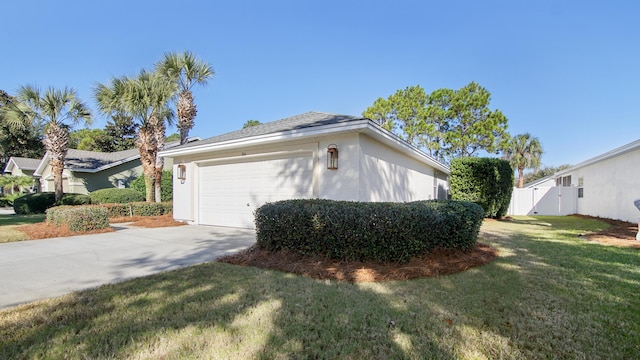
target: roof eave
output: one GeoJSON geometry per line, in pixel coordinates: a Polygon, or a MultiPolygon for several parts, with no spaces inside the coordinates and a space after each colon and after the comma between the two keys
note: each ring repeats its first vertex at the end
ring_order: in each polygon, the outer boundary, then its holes
{"type": "Polygon", "coordinates": [[[436,169],[450,175],[449,168],[398,137],[382,129],[372,121],[368,119],[362,119],[343,123],[333,124],[286,131],[220,142],[211,144],[206,144],[190,147],[183,149],[175,149],[165,150],[159,153],[159,156],[172,158],[176,157],[200,154],[214,151],[218,151],[257,145],[271,144],[273,143],[292,140],[353,131],[364,132],[376,138],[391,147],[409,154],[412,157],[422,162],[430,165],[436,169]]]}

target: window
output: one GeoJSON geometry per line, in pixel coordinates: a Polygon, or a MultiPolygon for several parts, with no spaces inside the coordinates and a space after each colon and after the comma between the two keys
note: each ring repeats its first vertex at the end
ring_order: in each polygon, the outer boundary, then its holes
{"type": "Polygon", "coordinates": [[[568,176],[560,177],[556,178],[556,186],[563,186],[568,187],[566,186],[571,186],[571,177],[570,175],[568,176]]]}
{"type": "Polygon", "coordinates": [[[580,177],[578,180],[578,198],[583,198],[583,191],[584,181],[583,177],[580,177]]]}

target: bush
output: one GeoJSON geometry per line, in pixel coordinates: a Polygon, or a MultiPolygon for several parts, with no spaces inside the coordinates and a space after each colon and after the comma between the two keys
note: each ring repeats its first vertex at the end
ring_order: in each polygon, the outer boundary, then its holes
{"type": "Polygon", "coordinates": [[[16,214],[41,214],[45,213],[47,209],[56,205],[83,205],[90,204],[91,200],[89,196],[82,194],[64,194],[60,201],[56,204],[55,199],[55,192],[41,192],[39,193],[33,193],[22,196],[14,200],[13,207],[16,214]]]}
{"type": "Polygon", "coordinates": [[[108,188],[94,191],[89,194],[90,199],[93,204],[121,203],[126,203],[143,201],[145,200],[144,195],[142,195],[137,191],[133,189],[129,188],[120,189],[118,188],[108,188]]]}
{"type": "Polygon", "coordinates": [[[450,188],[451,198],[455,200],[468,201],[473,202],[481,206],[485,212],[485,217],[500,218],[506,215],[511,198],[511,194],[513,190],[514,173],[508,161],[494,158],[475,158],[474,157],[453,159],[451,163],[450,188]]]}
{"type": "Polygon", "coordinates": [[[55,194],[52,192],[42,192],[38,193],[27,194],[14,200],[14,210],[16,214],[38,214],[45,213],[46,209],[47,209],[55,205],[55,194]]]}
{"type": "Polygon", "coordinates": [[[81,205],[87,205],[92,203],[92,202],[91,198],[87,195],[81,194],[64,194],[60,201],[55,205],[70,205],[74,206],[81,205]]]}
{"type": "Polygon", "coordinates": [[[52,223],[58,226],[64,224],[68,225],[70,231],[74,232],[87,231],[99,229],[103,229],[109,227],[109,221],[107,209],[97,206],[57,206],[47,210],[46,221],[52,223]]]}
{"type": "MultiPolygon", "coordinates": [[[[169,202],[173,200],[173,175],[171,171],[164,170],[162,174],[161,187],[161,202],[169,202]]],[[[145,197],[146,195],[146,186],[144,180],[144,176],[140,176],[131,182],[131,188],[139,192],[145,197]]]]}
{"type": "Polygon", "coordinates": [[[288,200],[265,204],[256,210],[255,217],[257,242],[262,248],[273,251],[285,249],[304,255],[319,254],[347,261],[358,261],[369,260],[403,262],[437,248],[469,249],[475,244],[483,217],[483,209],[474,203],[445,200],[438,200],[407,203],[374,203],[321,200],[314,200],[288,200]]]}
{"type": "Polygon", "coordinates": [[[139,202],[134,203],[120,204],[102,204],[100,207],[107,209],[109,218],[116,217],[141,216],[157,216],[172,213],[172,202],[155,203],[139,202]]]}
{"type": "Polygon", "coordinates": [[[18,192],[19,193],[10,194],[6,194],[2,197],[0,197],[0,207],[12,207],[14,203],[15,199],[21,197],[25,195],[24,193],[18,192]]]}

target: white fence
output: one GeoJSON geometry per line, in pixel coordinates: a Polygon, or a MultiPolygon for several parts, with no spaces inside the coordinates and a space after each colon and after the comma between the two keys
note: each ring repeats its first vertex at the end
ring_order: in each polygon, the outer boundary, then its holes
{"type": "Polygon", "coordinates": [[[512,195],[508,213],[510,215],[554,215],[559,216],[564,215],[568,215],[577,213],[577,187],[567,187],[555,186],[553,187],[541,187],[518,189],[514,189],[512,195]]]}

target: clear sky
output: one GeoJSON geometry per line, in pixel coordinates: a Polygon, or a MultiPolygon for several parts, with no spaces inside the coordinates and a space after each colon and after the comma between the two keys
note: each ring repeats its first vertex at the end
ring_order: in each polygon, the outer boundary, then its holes
{"type": "MultiPolygon", "coordinates": [[[[14,95],[21,84],[75,88],[82,100],[95,110],[92,87],[121,75],[135,76],[142,68],[150,69],[167,52],[189,50],[212,65],[216,74],[207,87],[195,89],[198,117],[191,135],[205,138],[239,129],[249,118],[267,122],[309,111],[358,115],[378,97],[385,97],[410,85],[421,85],[428,93],[439,88],[458,89],[474,80],[492,92],[491,109],[500,109],[508,118],[511,135],[529,132],[540,139],[544,148],[543,165],[554,166],[568,163],[573,165],[640,138],[640,2],[631,0],[571,1],[404,1],[300,0],[276,1],[141,1],[137,0],[75,1],[20,0],[3,2],[0,8],[3,43],[0,53],[0,88],[14,95]]],[[[103,128],[107,120],[95,112],[93,127],[103,128]]]]}

